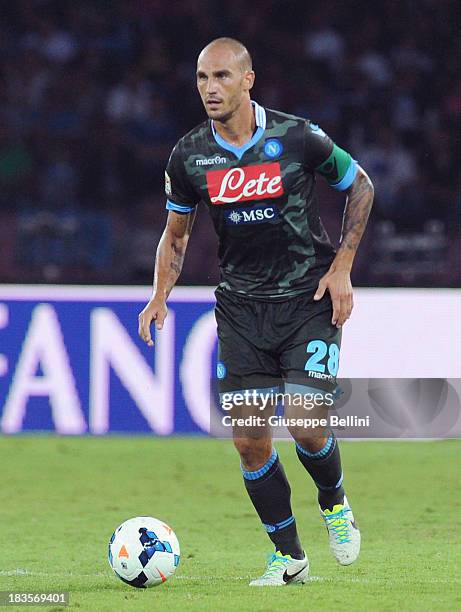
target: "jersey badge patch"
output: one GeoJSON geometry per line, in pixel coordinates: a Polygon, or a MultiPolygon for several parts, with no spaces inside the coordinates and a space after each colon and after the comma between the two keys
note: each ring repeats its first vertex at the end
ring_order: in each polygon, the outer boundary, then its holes
{"type": "Polygon", "coordinates": [[[276,158],[280,156],[283,150],[283,146],[279,139],[270,139],[265,142],[264,148],[264,152],[266,156],[272,159],[276,158]]]}

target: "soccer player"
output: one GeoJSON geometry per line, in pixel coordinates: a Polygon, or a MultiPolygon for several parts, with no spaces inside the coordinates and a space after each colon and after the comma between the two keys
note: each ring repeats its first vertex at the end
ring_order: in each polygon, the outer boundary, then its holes
{"type": "MultiPolygon", "coordinates": [[[[372,206],[373,186],[367,174],[348,153],[336,145],[319,127],[307,119],[264,108],[249,98],[255,77],[249,52],[240,42],[229,38],[218,38],[205,47],[197,58],[197,85],[208,119],[184,136],[173,149],[165,173],[168,219],[157,250],[152,297],[139,316],[139,335],[149,346],[153,345],[150,329],[152,321],[160,331],[167,313],[166,301],[180,274],[198,202],[206,204],[218,236],[221,282],[216,290],[219,351],[218,375],[220,392],[230,394],[250,390],[260,394],[275,389],[282,380],[286,394],[317,392],[324,395],[335,390],[342,326],[349,317],[354,303],[350,278],[351,267],[372,206]],[[334,188],[347,194],[339,249],[335,251],[320,221],[315,195],[315,173],[321,175],[334,188]]],[[[306,581],[310,565],[299,540],[290,502],[291,489],[270,435],[255,435],[235,428],[233,441],[240,455],[244,483],[253,504],[276,549],[263,575],[249,584],[253,586],[280,585],[306,581]]],[[[360,547],[360,534],[344,491],[339,446],[331,429],[319,427],[308,430],[291,429],[298,459],[317,485],[319,506],[329,534],[330,549],[339,563],[346,566],[357,559],[360,547]]]]}

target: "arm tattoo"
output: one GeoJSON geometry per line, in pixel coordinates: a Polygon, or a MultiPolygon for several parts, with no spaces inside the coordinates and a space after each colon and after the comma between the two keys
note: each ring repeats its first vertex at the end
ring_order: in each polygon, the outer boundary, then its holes
{"type": "Polygon", "coordinates": [[[172,249],[173,253],[172,260],[170,264],[170,268],[175,272],[178,277],[181,272],[184,259],[185,254],[185,250],[176,245],[172,243],[172,249]]]}
{"type": "Polygon", "coordinates": [[[340,243],[340,250],[356,251],[365,229],[373,201],[373,197],[374,191],[372,183],[365,173],[360,173],[352,186],[346,202],[343,219],[342,232],[340,243]]]}
{"type": "MultiPolygon", "coordinates": [[[[182,245],[175,242],[171,243],[172,255],[172,259],[170,265],[170,267],[176,275],[172,283],[172,287],[174,285],[178,277],[181,272],[185,256],[186,248],[182,245]]],[[[195,214],[190,215],[186,215],[181,219],[182,231],[183,235],[187,235],[190,234],[195,218],[195,214]]]]}
{"type": "Polygon", "coordinates": [[[195,212],[187,215],[175,215],[170,219],[157,247],[156,260],[154,272],[153,293],[161,296],[166,299],[177,281],[182,269],[186,251],[189,236],[194,222],[195,212]]]}

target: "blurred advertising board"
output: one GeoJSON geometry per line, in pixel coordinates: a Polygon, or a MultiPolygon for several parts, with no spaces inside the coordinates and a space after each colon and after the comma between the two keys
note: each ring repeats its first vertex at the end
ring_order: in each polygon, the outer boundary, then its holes
{"type": "MultiPolygon", "coordinates": [[[[169,313],[162,331],[155,334],[155,348],[148,348],[137,336],[137,316],[151,293],[148,287],[22,286],[0,285],[0,427],[3,434],[33,431],[49,431],[61,434],[153,433],[161,436],[208,432],[210,427],[210,406],[213,402],[210,380],[214,379],[216,368],[216,325],[213,311],[214,299],[213,289],[208,287],[176,287],[169,301],[169,313]]],[[[354,313],[344,329],[340,376],[351,378],[459,378],[461,367],[461,290],[395,289],[356,289],[354,313]]]]}

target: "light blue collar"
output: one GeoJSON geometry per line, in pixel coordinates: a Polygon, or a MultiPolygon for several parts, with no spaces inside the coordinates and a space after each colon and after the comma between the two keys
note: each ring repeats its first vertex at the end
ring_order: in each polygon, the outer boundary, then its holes
{"type": "Polygon", "coordinates": [[[255,101],[251,101],[254,110],[257,129],[250,140],[239,148],[229,143],[218,134],[215,128],[213,120],[211,122],[211,126],[214,138],[221,147],[233,153],[240,160],[245,152],[256,144],[260,140],[264,133],[266,125],[266,116],[265,109],[256,102],[255,101]]]}

